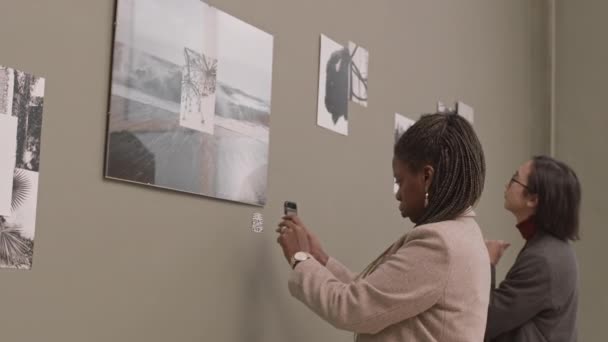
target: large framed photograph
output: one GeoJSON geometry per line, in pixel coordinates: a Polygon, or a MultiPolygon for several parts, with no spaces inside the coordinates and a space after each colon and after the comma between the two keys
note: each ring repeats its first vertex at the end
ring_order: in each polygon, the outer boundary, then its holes
{"type": "Polygon", "coordinates": [[[107,178],[137,183],[210,197],[261,206],[265,205],[267,179],[273,55],[273,36],[199,0],[117,0],[117,6],[105,172],[107,178]]]}

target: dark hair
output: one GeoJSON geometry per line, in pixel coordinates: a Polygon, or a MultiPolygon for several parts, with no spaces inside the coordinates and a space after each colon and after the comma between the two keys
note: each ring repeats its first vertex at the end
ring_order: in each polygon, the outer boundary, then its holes
{"type": "Polygon", "coordinates": [[[422,217],[418,220],[417,225],[453,219],[477,202],[483,190],[485,178],[485,159],[482,147],[476,134],[470,123],[459,115],[452,113],[438,113],[424,115],[404,133],[395,145],[394,154],[397,159],[408,164],[412,170],[419,171],[426,165],[431,165],[434,169],[434,176],[429,191],[429,203],[422,217]]]}
{"type": "Polygon", "coordinates": [[[579,240],[579,213],[581,197],[581,187],[576,173],[566,164],[553,158],[546,156],[537,156],[533,158],[532,168],[528,180],[528,192],[538,196],[538,205],[536,211],[535,218],[537,226],[544,231],[553,235],[562,240],[579,240]]]}

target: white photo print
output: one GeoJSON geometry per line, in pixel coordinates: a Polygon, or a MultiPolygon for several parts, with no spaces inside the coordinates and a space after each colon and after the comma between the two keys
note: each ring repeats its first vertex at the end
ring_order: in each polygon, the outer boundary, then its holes
{"type": "Polygon", "coordinates": [[[40,160],[42,121],[45,84],[44,79],[15,69],[0,67],[0,117],[0,268],[31,269],[33,262],[34,242],[36,226],[36,217],[40,160]]]}
{"type": "Polygon", "coordinates": [[[350,55],[348,49],[337,43],[324,35],[321,35],[319,75],[317,124],[322,127],[343,135],[348,135],[348,112],[349,90],[350,68],[350,55]]]}

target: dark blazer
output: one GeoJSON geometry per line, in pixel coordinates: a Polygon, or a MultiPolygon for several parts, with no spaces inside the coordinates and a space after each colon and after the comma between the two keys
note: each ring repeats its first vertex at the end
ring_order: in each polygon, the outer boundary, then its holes
{"type": "Polygon", "coordinates": [[[495,270],[492,266],[492,286],[485,340],[499,342],[577,342],[578,271],[578,267],[573,247],[570,243],[543,232],[537,232],[533,238],[529,240],[520,252],[514,264],[499,287],[495,289],[495,270]]]}

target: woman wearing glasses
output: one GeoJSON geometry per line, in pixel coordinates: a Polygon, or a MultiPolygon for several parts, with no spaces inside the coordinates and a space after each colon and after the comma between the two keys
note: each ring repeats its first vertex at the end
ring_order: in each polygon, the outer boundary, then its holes
{"type": "Polygon", "coordinates": [[[517,227],[526,242],[503,282],[495,289],[495,267],[509,244],[502,241],[486,241],[492,267],[492,287],[486,333],[486,341],[535,342],[573,342],[577,340],[578,272],[577,262],[573,247],[570,242],[578,239],[579,211],[581,192],[579,181],[573,170],[563,163],[550,157],[540,156],[532,159],[521,166],[509,182],[505,191],[505,208],[513,214],[518,222],[517,227]]]}

